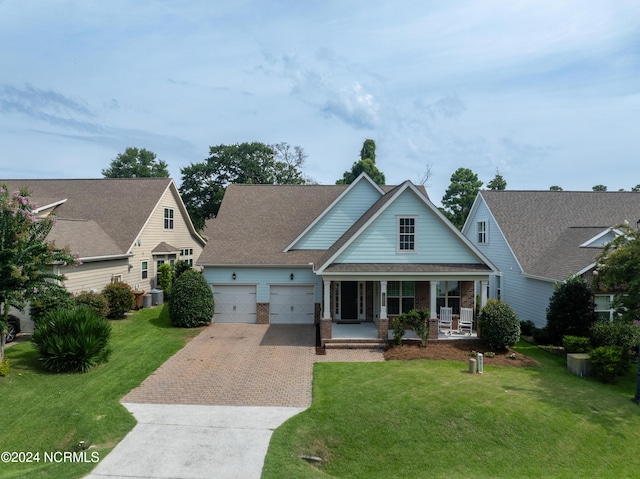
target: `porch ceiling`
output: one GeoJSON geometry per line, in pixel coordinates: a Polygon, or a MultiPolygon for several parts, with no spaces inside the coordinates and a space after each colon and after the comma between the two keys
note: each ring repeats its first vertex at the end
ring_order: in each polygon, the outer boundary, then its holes
{"type": "Polygon", "coordinates": [[[324,273],[418,273],[452,273],[456,274],[475,273],[488,273],[492,272],[491,268],[483,264],[465,264],[443,263],[335,263],[330,265],[325,269],[324,273]]]}

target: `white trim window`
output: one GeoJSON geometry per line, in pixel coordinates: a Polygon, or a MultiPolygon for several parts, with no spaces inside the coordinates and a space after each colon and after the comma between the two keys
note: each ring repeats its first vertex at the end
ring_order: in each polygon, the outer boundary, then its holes
{"type": "Polygon", "coordinates": [[[416,221],[416,217],[398,217],[398,252],[415,252],[416,221]]]}
{"type": "Polygon", "coordinates": [[[191,266],[193,266],[193,248],[183,248],[185,249],[180,249],[179,256],[179,260],[186,261],[191,266]]]}
{"type": "Polygon", "coordinates": [[[387,315],[399,315],[410,311],[415,308],[415,281],[389,281],[387,284],[387,315]]]}
{"type": "Polygon", "coordinates": [[[142,262],[141,260],[141,279],[143,280],[148,279],[148,266],[149,264],[147,260],[143,260],[142,262]]]}
{"type": "Polygon", "coordinates": [[[452,314],[460,314],[461,289],[459,281],[438,281],[437,288],[437,298],[436,302],[437,310],[439,312],[441,307],[452,307],[452,314]]]}
{"type": "Polygon", "coordinates": [[[174,228],[174,212],[173,208],[164,208],[164,229],[167,230],[173,230],[174,228]]]}
{"type": "Polygon", "coordinates": [[[484,244],[488,243],[487,238],[487,222],[485,221],[478,221],[477,224],[478,243],[480,244],[484,244]]]}
{"type": "Polygon", "coordinates": [[[594,297],[594,302],[595,306],[594,309],[598,320],[613,320],[615,316],[615,310],[613,307],[614,295],[608,294],[595,294],[594,297]]]}

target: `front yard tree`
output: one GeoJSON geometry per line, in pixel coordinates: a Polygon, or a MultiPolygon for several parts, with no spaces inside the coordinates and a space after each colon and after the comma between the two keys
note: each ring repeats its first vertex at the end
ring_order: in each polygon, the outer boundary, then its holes
{"type": "Polygon", "coordinates": [[[30,202],[28,191],[9,192],[3,184],[0,189],[0,360],[4,358],[4,343],[9,311],[12,306],[19,310],[23,310],[26,302],[37,295],[40,289],[44,289],[48,281],[61,281],[63,277],[52,272],[52,265],[67,265],[78,264],[77,258],[64,249],[57,248],[54,244],[47,241],[47,237],[53,225],[53,218],[49,217],[38,219],[33,211],[33,206],[30,202]]]}
{"type": "Polygon", "coordinates": [[[583,337],[588,337],[590,328],[595,320],[593,297],[591,289],[585,280],[579,276],[574,276],[557,285],[547,308],[547,329],[552,343],[556,345],[562,345],[563,336],[569,335],[583,337]]]}
{"type": "Polygon", "coordinates": [[[476,197],[483,183],[473,171],[467,168],[459,168],[451,175],[451,182],[443,197],[442,202],[443,207],[441,210],[458,229],[461,229],[470,211],[476,197]]]}
{"type": "Polygon", "coordinates": [[[111,162],[109,168],[101,170],[104,178],[137,178],[150,177],[169,178],[168,164],[161,160],[157,160],[156,154],[144,148],[140,149],[132,147],[127,147],[124,153],[119,153],[111,162]]]}
{"type": "Polygon", "coordinates": [[[292,153],[284,142],[273,146],[257,142],[245,143],[231,145],[219,145],[210,147],[209,157],[204,162],[192,164],[181,169],[182,181],[180,193],[195,226],[199,231],[204,228],[206,220],[216,215],[220,206],[226,187],[232,183],[259,184],[304,184],[305,180],[300,169],[306,156],[301,147],[295,147],[292,153]]]}
{"type": "Polygon", "coordinates": [[[351,184],[358,176],[364,172],[377,184],[381,185],[385,184],[385,175],[377,167],[375,163],[376,157],[375,150],[376,148],[375,141],[371,139],[366,139],[363,144],[360,154],[360,160],[353,163],[350,171],[345,171],[342,178],[336,181],[336,184],[351,184]]]}

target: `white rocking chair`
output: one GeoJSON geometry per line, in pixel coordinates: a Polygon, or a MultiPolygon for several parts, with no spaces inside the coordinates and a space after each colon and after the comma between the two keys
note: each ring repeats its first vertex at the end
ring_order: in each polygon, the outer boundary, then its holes
{"type": "Polygon", "coordinates": [[[450,335],[453,329],[452,308],[450,307],[440,307],[440,313],[438,323],[438,328],[439,332],[443,332],[445,334],[450,335]]]}
{"type": "Polygon", "coordinates": [[[462,333],[466,332],[470,335],[472,334],[473,322],[473,310],[470,308],[460,308],[460,317],[458,323],[458,332],[462,333]]]}

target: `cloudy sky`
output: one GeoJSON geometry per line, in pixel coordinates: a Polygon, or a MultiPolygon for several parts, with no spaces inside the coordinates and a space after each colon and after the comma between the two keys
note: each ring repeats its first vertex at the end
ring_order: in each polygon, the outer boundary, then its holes
{"type": "Polygon", "coordinates": [[[115,156],[129,146],[149,149],[169,164],[171,175],[180,183],[180,168],[206,159],[210,146],[251,141],[300,145],[309,154],[303,172],[320,183],[333,184],[357,158],[364,139],[375,139],[378,165],[391,185],[407,179],[418,181],[430,164],[429,193],[438,204],[458,167],[471,168],[486,185],[499,169],[511,189],[545,189],[558,184],[566,190],[587,190],[600,183],[612,190],[629,189],[640,182],[640,4],[637,0],[519,1],[377,1],[373,0],[279,1],[58,1],[0,0],[0,178],[97,178],[115,156]]]}

